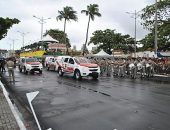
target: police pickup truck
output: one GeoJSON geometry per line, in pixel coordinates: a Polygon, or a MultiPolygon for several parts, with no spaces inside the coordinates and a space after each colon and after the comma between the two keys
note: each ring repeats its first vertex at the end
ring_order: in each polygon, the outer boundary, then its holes
{"type": "Polygon", "coordinates": [[[83,57],[79,57],[63,56],[59,56],[57,59],[56,64],[59,75],[59,76],[63,76],[65,74],[70,74],[76,79],[82,79],[82,77],[86,77],[89,76],[93,78],[93,79],[97,79],[100,73],[100,67],[96,64],[90,63],[90,62],[87,58],[83,57]]]}
{"type": "Polygon", "coordinates": [[[26,57],[21,57],[19,60],[19,65],[18,65],[20,73],[21,72],[25,72],[23,73],[28,74],[28,72],[35,73],[33,72],[37,71],[41,74],[42,73],[42,69],[43,69],[42,63],[39,62],[36,58],[26,57]]]}

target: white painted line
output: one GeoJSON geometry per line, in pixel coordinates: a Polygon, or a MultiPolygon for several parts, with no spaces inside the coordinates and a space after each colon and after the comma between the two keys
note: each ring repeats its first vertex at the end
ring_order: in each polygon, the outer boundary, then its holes
{"type": "Polygon", "coordinates": [[[0,80],[0,85],[3,91],[3,93],[7,101],[14,116],[20,129],[21,130],[26,130],[26,128],[23,122],[20,118],[20,117],[15,109],[15,108],[12,103],[8,96],[8,93],[5,88],[1,81],[0,80]]]}
{"type": "Polygon", "coordinates": [[[26,93],[27,98],[32,111],[34,117],[36,121],[37,125],[39,129],[40,130],[42,130],[37,117],[35,113],[34,109],[31,102],[32,102],[32,100],[36,97],[39,92],[40,91],[38,91],[34,92],[26,93]]]}
{"type": "MultiPolygon", "coordinates": [[[[37,95],[38,95],[39,91],[35,91],[35,92],[26,93],[27,98],[32,111],[34,117],[36,121],[37,125],[39,129],[40,130],[42,130],[39,122],[33,107],[32,103],[31,103],[37,95]]],[[[50,128],[48,129],[46,130],[53,130],[50,128]]]]}

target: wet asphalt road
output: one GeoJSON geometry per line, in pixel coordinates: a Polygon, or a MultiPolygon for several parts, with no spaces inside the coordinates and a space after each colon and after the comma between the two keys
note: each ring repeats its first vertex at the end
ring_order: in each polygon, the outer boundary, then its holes
{"type": "Polygon", "coordinates": [[[162,83],[145,80],[122,78],[124,79],[109,77],[101,77],[97,80],[94,80],[86,78],[80,81],[75,80],[69,76],[59,77],[57,72],[47,71],[45,70],[42,75],[37,74],[31,75],[27,75],[20,73],[17,69],[16,74],[16,82],[12,89],[17,93],[27,105],[26,93],[33,91],[40,91],[39,95],[35,99],[33,102],[34,107],[43,129],[51,128],[54,130],[115,130],[113,129],[122,130],[170,130],[170,125],[169,121],[170,119],[170,84],[166,84],[162,83]]]}

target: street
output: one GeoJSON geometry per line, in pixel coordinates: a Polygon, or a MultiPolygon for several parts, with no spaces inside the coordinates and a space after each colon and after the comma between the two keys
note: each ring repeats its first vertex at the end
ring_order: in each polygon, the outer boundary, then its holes
{"type": "Polygon", "coordinates": [[[93,80],[89,78],[84,78],[80,81],[76,80],[69,76],[59,77],[57,72],[50,71],[44,70],[42,75],[40,74],[31,74],[25,75],[24,73],[20,73],[17,68],[15,75],[16,75],[16,82],[12,88],[16,95],[18,95],[29,107],[26,97],[26,93],[36,91],[40,92],[38,96],[33,100],[33,105],[38,118],[43,129],[52,128],[52,130],[120,130],[168,130],[170,127],[169,119],[170,121],[170,86],[168,83],[164,83],[153,81],[137,79],[136,80],[128,78],[101,77],[97,80],[93,80]]]}

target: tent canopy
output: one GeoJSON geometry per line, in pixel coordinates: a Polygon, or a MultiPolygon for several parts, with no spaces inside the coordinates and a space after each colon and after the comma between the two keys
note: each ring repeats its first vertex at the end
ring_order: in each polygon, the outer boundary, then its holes
{"type": "Polygon", "coordinates": [[[112,56],[108,54],[102,49],[101,51],[96,54],[93,55],[97,56],[112,56]]]}
{"type": "Polygon", "coordinates": [[[53,42],[58,43],[60,41],[53,39],[50,35],[46,35],[46,36],[42,38],[43,39],[38,42],[53,42]]]}
{"type": "Polygon", "coordinates": [[[113,58],[113,55],[111,55],[107,54],[104,50],[102,50],[96,54],[92,55],[94,54],[90,54],[85,57],[90,57],[103,58],[113,58]]]}

